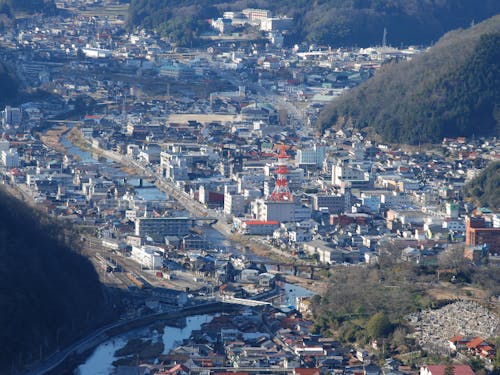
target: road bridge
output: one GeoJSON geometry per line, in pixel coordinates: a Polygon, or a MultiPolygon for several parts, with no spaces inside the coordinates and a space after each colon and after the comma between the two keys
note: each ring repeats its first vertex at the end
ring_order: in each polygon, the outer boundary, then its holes
{"type": "Polygon", "coordinates": [[[271,303],[269,302],[256,300],[239,298],[229,297],[223,297],[221,300],[222,303],[231,304],[241,305],[246,306],[271,306],[271,303]]]}

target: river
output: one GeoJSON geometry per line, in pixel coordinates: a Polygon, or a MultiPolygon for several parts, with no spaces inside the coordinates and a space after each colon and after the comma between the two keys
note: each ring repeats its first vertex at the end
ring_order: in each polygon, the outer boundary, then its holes
{"type": "MultiPolygon", "coordinates": [[[[138,329],[116,336],[100,345],[95,350],[86,360],[86,361],[75,370],[75,375],[106,375],[112,373],[113,367],[112,363],[116,360],[115,353],[118,349],[123,348],[129,339],[136,338],[152,340],[155,342],[162,341],[164,345],[163,354],[167,354],[171,349],[177,346],[183,340],[189,338],[193,330],[199,330],[203,323],[209,322],[212,318],[219,314],[207,314],[186,317],[186,326],[183,328],[178,328],[165,326],[162,334],[150,327],[138,329]]],[[[311,296],[312,292],[302,287],[293,284],[285,283],[283,287],[285,295],[281,303],[286,306],[294,306],[296,297],[311,296]]]]}
{"type": "MultiPolygon", "coordinates": [[[[200,329],[202,324],[211,320],[216,315],[209,314],[187,317],[185,328],[177,328],[165,326],[163,335],[149,327],[133,330],[124,334],[116,336],[100,345],[92,353],[75,371],[75,375],[103,375],[111,373],[113,369],[112,363],[116,360],[115,352],[126,344],[132,338],[151,339],[157,343],[160,339],[164,345],[163,353],[167,353],[179,342],[190,337],[192,331],[200,329]]],[[[60,143],[67,149],[70,154],[79,158],[80,162],[91,164],[101,163],[104,168],[112,168],[115,163],[106,159],[99,160],[98,156],[77,147],[64,135],[60,143]]],[[[295,306],[296,297],[312,295],[312,292],[300,286],[285,283],[283,287],[285,296],[279,303],[286,306],[295,306]]],[[[144,181],[143,187],[134,188],[138,197],[150,201],[159,201],[167,199],[167,195],[149,182],[144,181]]],[[[212,228],[207,228],[207,236],[212,246],[221,248],[230,247],[235,252],[233,244],[220,233],[212,228]]],[[[128,182],[136,186],[139,182],[131,175],[128,182]]],[[[259,258],[250,254],[246,254],[251,258],[259,258]]]]}
{"type": "Polygon", "coordinates": [[[193,330],[199,330],[203,323],[209,322],[216,314],[207,314],[186,317],[186,326],[182,328],[178,328],[165,326],[163,334],[149,327],[131,331],[113,338],[98,346],[86,361],[75,370],[75,375],[107,375],[112,373],[113,367],[112,363],[117,359],[115,352],[126,345],[127,341],[133,338],[151,339],[155,342],[163,341],[164,347],[163,354],[167,354],[170,350],[178,345],[185,339],[189,338],[193,330]]]}
{"type": "MultiPolygon", "coordinates": [[[[116,164],[113,161],[99,156],[76,146],[68,139],[68,131],[61,139],[61,145],[65,147],[68,153],[77,158],[81,163],[90,164],[102,164],[104,168],[109,168],[116,164]]],[[[167,195],[162,191],[148,181],[143,181],[143,187],[138,187],[134,188],[137,197],[146,201],[161,201],[167,199],[167,195]]],[[[140,181],[136,178],[131,178],[127,181],[134,186],[138,186],[140,181]]]]}

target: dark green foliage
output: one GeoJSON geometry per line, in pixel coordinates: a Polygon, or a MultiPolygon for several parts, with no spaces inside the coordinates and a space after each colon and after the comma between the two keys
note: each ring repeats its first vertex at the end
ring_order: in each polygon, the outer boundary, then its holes
{"type": "Polygon", "coordinates": [[[475,178],[466,185],[464,189],[465,197],[475,203],[477,207],[486,206],[497,211],[500,207],[500,162],[492,162],[488,167],[483,170],[480,175],[475,178]]]}
{"type": "Polygon", "coordinates": [[[203,21],[221,15],[224,10],[241,10],[247,7],[258,7],[272,10],[276,15],[287,15],[294,18],[294,26],[287,38],[289,44],[303,41],[338,46],[360,45],[365,46],[381,43],[384,28],[388,29],[388,40],[392,45],[409,44],[427,44],[437,39],[446,32],[454,28],[467,26],[474,21],[478,22],[500,12],[500,3],[496,0],[482,0],[480,7],[475,0],[341,0],[241,0],[234,2],[223,0],[132,0],[129,12],[129,26],[137,27],[155,28],[182,44],[187,45],[197,37],[208,25],[203,21]]]}
{"type": "Polygon", "coordinates": [[[19,85],[17,79],[9,72],[7,70],[4,64],[0,62],[0,106],[1,106],[15,99],[18,93],[18,89],[19,85]]]}
{"type": "Polygon", "coordinates": [[[373,339],[385,337],[392,331],[392,325],[389,319],[386,314],[382,312],[378,312],[369,319],[366,325],[367,336],[373,339]]]}
{"type": "Polygon", "coordinates": [[[210,0],[201,1],[183,0],[185,1],[161,0],[132,0],[129,9],[128,25],[131,28],[139,26],[148,29],[154,29],[161,34],[169,37],[170,40],[180,46],[192,46],[201,33],[211,28],[206,19],[216,16],[217,12],[211,5],[214,2],[210,0]]]}
{"type": "Polygon", "coordinates": [[[444,36],[439,43],[426,52],[409,62],[388,64],[374,78],[335,101],[321,114],[318,124],[323,130],[334,124],[343,125],[352,122],[353,126],[360,129],[368,127],[374,129],[385,141],[414,144],[441,141],[443,137],[472,136],[490,136],[499,134],[500,123],[500,33],[500,15],[464,31],[455,31],[444,36]]]}
{"type": "Polygon", "coordinates": [[[54,0],[0,0],[0,8],[7,4],[12,10],[30,13],[34,13],[55,14],[57,8],[56,7],[54,0]]]}
{"type": "Polygon", "coordinates": [[[391,333],[393,327],[390,322],[396,323],[401,320],[403,316],[417,309],[426,307],[429,303],[421,297],[421,292],[416,285],[415,280],[425,280],[432,276],[418,276],[419,270],[408,264],[396,263],[396,254],[386,254],[381,259],[381,265],[364,268],[349,268],[335,270],[330,279],[331,284],[323,296],[313,298],[312,307],[316,331],[331,334],[346,342],[365,342],[370,338],[384,337],[391,333]]]}
{"type": "Polygon", "coordinates": [[[82,336],[92,328],[109,318],[109,310],[106,305],[104,293],[92,264],[67,244],[74,241],[72,232],[41,213],[35,212],[0,189],[0,328],[0,342],[2,349],[0,353],[0,373],[5,373],[6,369],[18,368],[54,351],[58,345],[63,346],[75,339],[82,336]]]}

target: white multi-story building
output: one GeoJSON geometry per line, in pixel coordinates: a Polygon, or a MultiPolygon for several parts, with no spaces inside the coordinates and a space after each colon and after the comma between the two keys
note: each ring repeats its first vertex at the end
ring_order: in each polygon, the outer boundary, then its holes
{"type": "Polygon", "coordinates": [[[360,181],[369,181],[370,176],[368,172],[360,168],[357,168],[353,166],[344,164],[337,164],[332,166],[332,184],[338,186],[343,186],[345,182],[360,181]]]}
{"type": "Polygon", "coordinates": [[[145,245],[143,246],[132,246],[131,258],[139,263],[143,266],[153,270],[160,269],[162,268],[162,256],[159,248],[152,246],[145,245]]]}
{"type": "Polygon", "coordinates": [[[296,222],[310,220],[312,211],[310,207],[306,207],[291,201],[276,201],[260,199],[257,199],[251,203],[251,209],[253,217],[260,221],[296,222]]]}
{"type": "Polygon", "coordinates": [[[135,219],[135,235],[142,237],[149,237],[156,242],[163,242],[165,236],[183,236],[189,234],[190,223],[191,219],[184,217],[163,217],[155,218],[141,217],[135,219]]]}
{"type": "Polygon", "coordinates": [[[268,32],[277,31],[281,32],[289,30],[292,26],[293,18],[285,17],[269,17],[267,18],[262,18],[260,22],[260,27],[261,31],[266,31],[268,32]]]}
{"type": "Polygon", "coordinates": [[[465,232],[466,228],[464,219],[445,219],[442,224],[442,227],[452,231],[463,232],[465,232]]]}
{"type": "Polygon", "coordinates": [[[6,167],[7,168],[15,168],[19,167],[20,163],[20,161],[18,153],[16,149],[11,148],[7,151],[1,151],[1,155],[2,165],[6,167]]]}
{"type": "Polygon", "coordinates": [[[229,215],[239,216],[243,216],[245,212],[245,196],[238,194],[232,194],[229,192],[224,193],[224,212],[229,215]]]}
{"type": "Polygon", "coordinates": [[[459,207],[458,203],[454,203],[448,202],[445,204],[446,216],[448,218],[450,218],[455,219],[459,217],[459,207]]]}
{"type": "Polygon", "coordinates": [[[266,19],[272,16],[272,12],[270,10],[262,9],[249,8],[242,10],[242,14],[247,17],[250,21],[260,21],[264,19],[266,19]]]}
{"type": "Polygon", "coordinates": [[[3,112],[2,113],[2,120],[5,125],[15,126],[16,125],[20,125],[22,120],[22,113],[20,108],[6,106],[3,112]]]}
{"type": "Polygon", "coordinates": [[[315,144],[311,147],[313,148],[301,149],[297,150],[296,158],[295,159],[297,163],[301,166],[315,166],[319,168],[321,167],[325,159],[326,151],[326,147],[315,144]]]}

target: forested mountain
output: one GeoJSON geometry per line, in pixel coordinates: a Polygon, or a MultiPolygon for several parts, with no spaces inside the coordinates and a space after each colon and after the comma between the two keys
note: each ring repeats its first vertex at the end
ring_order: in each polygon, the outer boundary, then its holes
{"type": "Polygon", "coordinates": [[[442,141],[442,137],[498,135],[500,130],[500,48],[500,16],[496,16],[467,30],[459,30],[448,33],[432,48],[408,62],[388,64],[373,78],[334,101],[322,112],[317,125],[324,130],[334,125],[342,126],[351,125],[356,128],[370,130],[380,136],[384,141],[413,144],[442,141]]]}
{"type": "Polygon", "coordinates": [[[73,242],[71,232],[43,214],[34,211],[0,189],[0,328],[0,346],[0,373],[4,374],[29,363],[56,350],[58,346],[62,347],[110,317],[110,310],[107,306],[104,292],[97,275],[91,263],[67,244],[73,242]]]}
{"type": "Polygon", "coordinates": [[[474,203],[478,207],[485,206],[496,210],[500,209],[500,162],[492,162],[488,167],[483,170],[480,175],[475,178],[466,185],[464,189],[465,197],[474,203]]]}
{"type": "Polygon", "coordinates": [[[227,10],[241,10],[247,7],[258,7],[272,10],[277,15],[287,15],[294,18],[294,26],[286,39],[287,44],[302,42],[326,44],[333,46],[349,46],[353,45],[366,46],[381,43],[384,27],[388,32],[388,42],[393,45],[407,44],[428,44],[436,40],[446,32],[455,28],[468,26],[473,22],[479,22],[500,12],[500,3],[496,0],[482,0],[479,7],[476,0],[315,0],[240,0],[232,2],[227,0],[131,0],[128,22],[129,27],[144,27],[157,30],[181,45],[190,45],[208,26],[207,19],[220,16],[227,10]]]}

